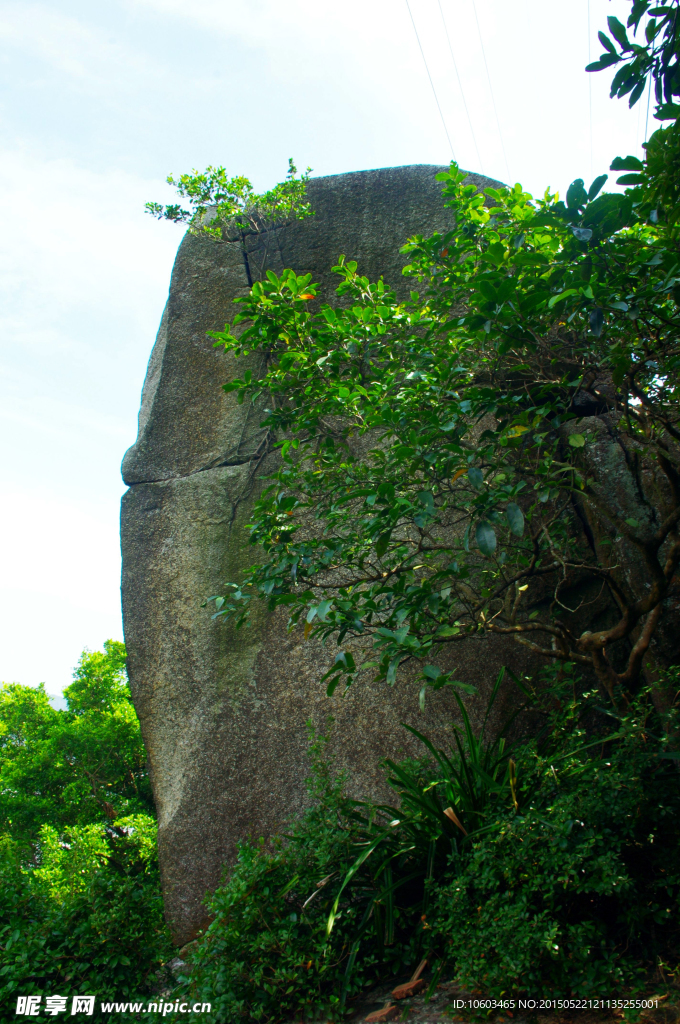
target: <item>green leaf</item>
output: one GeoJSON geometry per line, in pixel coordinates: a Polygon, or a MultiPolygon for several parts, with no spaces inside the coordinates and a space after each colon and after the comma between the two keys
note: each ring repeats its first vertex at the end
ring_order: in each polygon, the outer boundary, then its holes
{"type": "Polygon", "coordinates": [[[620,62],[621,58],[615,54],[607,53],[598,60],[586,66],[585,70],[588,72],[594,72],[606,69],[616,63],[620,62]]]}
{"type": "Polygon", "coordinates": [[[467,475],[470,482],[475,489],[479,490],[483,487],[484,479],[482,470],[476,467],[471,467],[468,471],[467,475]]]}
{"type": "Polygon", "coordinates": [[[448,684],[470,695],[475,695],[478,693],[478,689],[474,685],[461,682],[462,681],[451,680],[448,684]]]}
{"type": "Polygon", "coordinates": [[[605,48],[605,49],[611,53],[617,53],[614,45],[606,34],[602,31],[598,31],[598,38],[601,43],[605,48]]]}
{"type": "Polygon", "coordinates": [[[434,681],[439,678],[442,674],[441,670],[436,666],[430,664],[426,664],[423,669],[423,674],[426,678],[434,681]]]}
{"type": "Polygon", "coordinates": [[[328,697],[332,696],[340,681],[342,675],[335,675],[330,681],[327,686],[326,693],[328,697]]]}
{"type": "Polygon", "coordinates": [[[632,528],[637,528],[639,527],[639,523],[636,519],[632,518],[627,518],[625,521],[627,525],[628,525],[632,528]]]}
{"type": "Polygon", "coordinates": [[[521,537],[524,532],[524,517],[521,509],[516,503],[510,502],[507,507],[506,511],[506,515],[511,530],[516,536],[521,537]]]}
{"type": "Polygon", "coordinates": [[[635,156],[615,156],[608,168],[611,171],[644,171],[645,165],[635,156]]]}
{"type": "Polygon", "coordinates": [[[443,625],[439,627],[436,635],[442,637],[447,637],[461,634],[460,633],[460,628],[447,625],[443,625]]]}
{"type": "Polygon", "coordinates": [[[584,206],[588,199],[584,186],[583,179],[576,179],[569,187],[567,191],[567,206],[571,209],[575,209],[584,206]]]}
{"type": "Polygon", "coordinates": [[[336,655],[335,660],[336,666],[341,665],[347,672],[354,672],[356,668],[353,656],[349,651],[344,651],[336,655]]]}
{"type": "Polygon", "coordinates": [[[382,558],[385,554],[387,550],[391,536],[391,529],[381,534],[378,539],[376,545],[376,553],[378,558],[382,558]]]}
{"type": "Polygon", "coordinates": [[[604,185],[608,178],[608,174],[602,174],[595,179],[588,190],[587,198],[590,203],[598,194],[604,185]]]}
{"type": "Polygon", "coordinates": [[[424,506],[429,514],[434,514],[434,498],[431,491],[420,491],[417,496],[419,503],[424,506]]]}
{"type": "Polygon", "coordinates": [[[496,537],[495,532],[490,524],[486,521],[481,521],[477,523],[475,534],[477,545],[482,553],[488,557],[492,556],[496,549],[496,537]]]}
{"type": "Polygon", "coordinates": [[[672,103],[667,103],[658,107],[654,114],[654,117],[659,120],[675,120],[680,118],[680,105],[672,103]]]}
{"type": "Polygon", "coordinates": [[[574,288],[570,288],[557,295],[553,296],[548,303],[548,307],[551,309],[559,302],[570,296],[578,293],[578,289],[574,288]]]}
{"type": "Polygon", "coordinates": [[[578,433],[574,433],[569,435],[569,445],[574,448],[583,448],[585,444],[585,439],[583,435],[578,433]]]}
{"type": "Polygon", "coordinates": [[[645,180],[643,175],[631,173],[620,176],[617,180],[616,184],[629,185],[633,185],[642,184],[645,180]]]}
{"type": "Polygon", "coordinates": [[[629,99],[629,107],[632,107],[639,99],[643,93],[647,82],[646,77],[640,78],[630,94],[629,99]]]}
{"type": "Polygon", "coordinates": [[[616,40],[624,51],[628,51],[632,49],[625,29],[622,23],[615,16],[609,16],[607,19],[608,26],[611,34],[616,40]]]}

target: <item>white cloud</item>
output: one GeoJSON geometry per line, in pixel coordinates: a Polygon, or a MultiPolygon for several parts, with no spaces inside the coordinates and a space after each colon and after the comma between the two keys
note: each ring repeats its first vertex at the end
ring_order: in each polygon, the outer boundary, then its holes
{"type": "MultiPolygon", "coordinates": [[[[242,83],[254,131],[267,134],[279,120],[299,137],[302,124],[311,123],[312,163],[320,165],[312,147],[326,151],[333,136],[341,139],[350,155],[356,154],[355,137],[359,136],[370,163],[352,163],[347,169],[403,162],[444,162],[451,157],[405,2],[390,0],[347,0],[342,5],[303,0],[204,0],[125,0],[126,10],[153,12],[159,18],[224,39],[226,61],[231,50],[250,49],[252,71],[242,83]]],[[[493,104],[495,99],[512,180],[519,179],[536,192],[549,185],[564,187],[573,176],[589,174],[591,165],[589,76],[582,71],[588,59],[588,9],[586,0],[562,0],[546,5],[545,0],[524,0],[520,6],[497,0],[476,3],[483,42],[478,33],[473,0],[440,0],[416,0],[409,2],[458,160],[465,166],[478,170],[477,147],[487,174],[506,178],[507,172],[493,104]],[[478,144],[472,138],[441,18],[443,10],[478,144]],[[483,57],[488,63],[493,98],[483,57]]],[[[622,146],[636,148],[636,120],[623,104],[608,100],[609,73],[592,76],[594,128],[594,175],[606,167],[622,146]]],[[[591,0],[591,47],[593,60],[601,48],[595,34],[610,13],[628,13],[626,0],[591,0]]]]}
{"type": "MultiPolygon", "coordinates": [[[[2,3],[2,20],[0,24],[0,39],[8,49],[18,51],[39,67],[52,69],[62,76],[62,81],[89,90],[93,88],[109,92],[112,75],[116,77],[119,85],[131,91],[138,87],[140,78],[150,81],[167,75],[167,66],[162,59],[157,61],[145,50],[138,50],[129,39],[118,40],[94,25],[45,3],[21,3],[2,3]]],[[[172,83],[168,75],[165,87],[172,83]]]]}
{"type": "MultiPolygon", "coordinates": [[[[64,480],[69,445],[73,456],[96,435],[109,437],[116,450],[116,464],[125,447],[134,440],[136,411],[144,370],[165,299],[175,250],[181,234],[168,225],[159,225],[143,214],[143,201],[164,192],[164,186],[115,170],[97,174],[69,160],[44,160],[34,152],[5,150],[0,157],[0,189],[15,199],[0,210],[0,385],[3,394],[2,417],[11,419],[16,428],[42,429],[49,445],[57,434],[67,446],[62,452],[64,480]]],[[[40,449],[29,451],[24,456],[28,470],[40,460],[40,449]]],[[[16,432],[9,444],[13,449],[20,438],[16,432]]]]}
{"type": "Polygon", "coordinates": [[[116,506],[93,502],[89,506],[81,499],[71,502],[51,497],[39,486],[32,489],[7,488],[0,499],[0,531],[3,541],[0,611],[3,639],[0,655],[0,679],[34,685],[44,680],[49,692],[55,693],[68,684],[81,651],[86,646],[97,650],[108,637],[121,638],[119,587],[120,565],[116,506]]]}
{"type": "Polygon", "coordinates": [[[172,261],[181,234],[144,216],[143,201],[163,193],[163,186],[114,169],[100,174],[67,159],[51,160],[25,149],[4,152],[0,159],[0,188],[14,199],[0,209],[0,373],[3,477],[0,498],[0,535],[3,539],[0,581],[0,678],[34,684],[44,679],[52,692],[67,684],[82,647],[98,648],[108,636],[120,637],[118,503],[123,487],[118,468],[125,448],[134,440],[139,396],[144,371],[166,295],[172,261]]]}

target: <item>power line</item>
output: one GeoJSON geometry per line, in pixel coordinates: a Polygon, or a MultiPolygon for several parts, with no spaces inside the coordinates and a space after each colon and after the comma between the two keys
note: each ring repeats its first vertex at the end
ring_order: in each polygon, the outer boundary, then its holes
{"type": "Polygon", "coordinates": [[[472,0],[472,4],[485,66],[487,78],[488,82],[500,140],[507,172],[510,179],[511,175],[507,159],[500,123],[498,116],[495,100],[484,47],[482,35],[476,8],[475,0],[472,0]]]}
{"type": "Polygon", "coordinates": [[[411,10],[409,0],[406,0],[406,4],[425,66],[435,100],[452,154],[454,160],[456,160],[454,149],[450,138],[443,114],[429,69],[425,55],[411,10]]]}
{"type": "MultiPolygon", "coordinates": [[[[593,144],[593,129],[592,106],[592,75],[588,75],[589,97],[589,120],[590,142],[590,152],[591,176],[592,178],[594,165],[593,144]]],[[[587,25],[588,47],[588,64],[591,64],[591,29],[590,6],[590,0],[587,1],[587,25]]]]}
{"type": "Polygon", "coordinates": [[[477,143],[472,120],[467,105],[464,90],[453,51],[448,31],[447,25],[440,0],[438,0],[438,4],[452,60],[459,86],[463,103],[469,124],[481,172],[484,173],[484,170],[481,157],[477,143]]]}

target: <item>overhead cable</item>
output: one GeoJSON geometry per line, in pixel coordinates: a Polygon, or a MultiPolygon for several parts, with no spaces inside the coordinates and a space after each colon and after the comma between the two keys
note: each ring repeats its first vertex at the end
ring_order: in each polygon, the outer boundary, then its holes
{"type": "Polygon", "coordinates": [[[472,0],[472,4],[485,67],[488,82],[500,140],[507,172],[509,179],[511,176],[504,144],[503,137],[495,101],[494,94],[484,47],[482,35],[476,8],[475,0],[472,0]]]}
{"type": "MultiPolygon", "coordinates": [[[[593,139],[592,95],[592,75],[588,74],[589,100],[589,120],[590,142],[590,162],[591,178],[594,172],[593,139]]],[[[591,60],[591,29],[590,6],[590,0],[587,1],[587,25],[588,47],[588,63],[590,66],[591,60]]]]}
{"type": "Polygon", "coordinates": [[[448,30],[441,3],[441,0],[438,0],[439,8],[454,68],[458,82],[464,106],[471,132],[481,173],[484,173],[484,170],[481,157],[477,143],[473,123],[468,108],[462,83],[455,58],[448,30]]]}
{"type": "Polygon", "coordinates": [[[406,4],[411,20],[420,50],[436,103],[450,148],[454,160],[456,159],[454,149],[449,134],[433,81],[429,69],[425,55],[411,10],[409,0],[406,0],[406,4]]]}

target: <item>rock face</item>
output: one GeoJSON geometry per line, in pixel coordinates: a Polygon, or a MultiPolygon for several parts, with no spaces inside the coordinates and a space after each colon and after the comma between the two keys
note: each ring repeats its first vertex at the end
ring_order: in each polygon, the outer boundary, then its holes
{"type": "MultiPolygon", "coordinates": [[[[328,699],[319,680],[335,653],[286,630],[286,618],[262,611],[242,632],[212,621],[202,603],[257,557],[245,532],[259,476],[273,465],[274,454],[261,459],[262,434],[256,413],[226,395],[220,385],[236,373],[236,361],[214,350],[206,331],[220,328],[238,312],[231,300],[245,293],[263,255],[261,238],[246,257],[238,243],[217,243],[187,235],[179,248],[165,310],[144,385],[137,442],[124,457],[123,474],[129,488],[122,502],[123,610],[132,691],[148,752],[159,821],[159,847],[167,916],[178,943],[189,941],[208,918],[202,899],[219,881],[240,839],[272,835],[306,804],[307,720],[322,729],[329,713],[335,718],[330,745],[339,767],[349,770],[355,795],[386,799],[378,761],[420,752],[400,723],[408,722],[444,742],[454,710],[446,693],[432,695],[425,716],[419,713],[416,689],[402,679],[392,691],[366,684],[328,699]]],[[[308,189],[315,216],[269,233],[268,266],[312,273],[323,299],[332,299],[337,282],[329,271],[341,253],[358,261],[361,272],[407,292],[399,249],[408,236],[448,228],[436,166],[410,166],[314,179],[308,189]]],[[[503,663],[521,671],[522,649],[492,640],[456,652],[459,677],[480,686],[479,706],[484,705],[484,692],[503,663]]],[[[497,183],[472,174],[478,187],[497,183]]]]}

